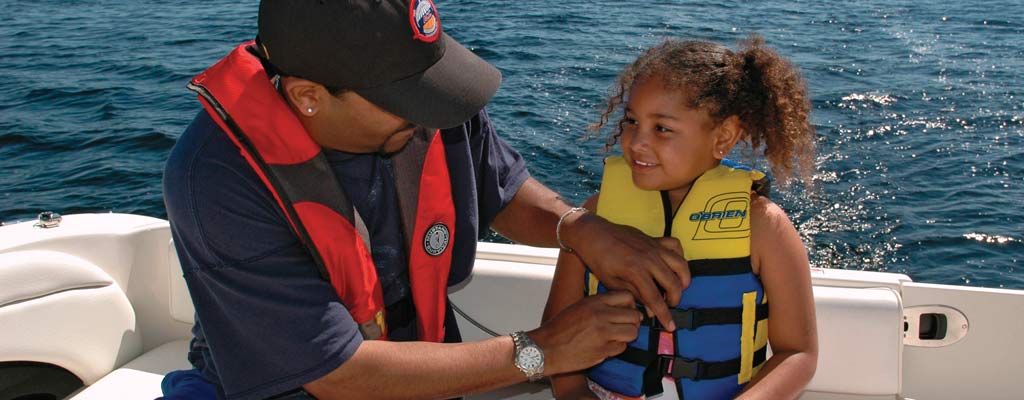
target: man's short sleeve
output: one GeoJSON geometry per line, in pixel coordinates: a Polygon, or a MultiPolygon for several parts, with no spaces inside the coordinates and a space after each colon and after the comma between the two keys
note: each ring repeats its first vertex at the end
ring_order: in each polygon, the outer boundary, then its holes
{"type": "Polygon", "coordinates": [[[263,398],[296,388],[331,372],[352,356],[362,340],[357,326],[326,280],[321,279],[310,256],[288,228],[288,224],[272,197],[226,137],[205,113],[201,113],[181,138],[169,157],[164,179],[165,201],[176,247],[201,328],[197,335],[207,342],[209,358],[200,363],[206,376],[217,376],[228,399],[263,398]]]}
{"type": "Polygon", "coordinates": [[[468,122],[470,133],[471,150],[476,166],[476,177],[481,230],[479,238],[483,238],[497,214],[509,203],[529,176],[525,161],[520,154],[498,135],[486,111],[482,110],[478,115],[468,122]]]}
{"type": "Polygon", "coordinates": [[[442,131],[452,183],[452,191],[457,215],[452,265],[448,283],[453,285],[463,281],[470,275],[475,257],[476,241],[486,236],[495,217],[512,199],[529,176],[525,163],[521,156],[497,135],[486,111],[482,111],[462,125],[442,131]]]}

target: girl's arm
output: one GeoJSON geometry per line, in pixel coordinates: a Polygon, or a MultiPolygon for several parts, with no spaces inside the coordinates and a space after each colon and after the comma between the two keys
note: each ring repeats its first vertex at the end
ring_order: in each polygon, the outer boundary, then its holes
{"type": "Polygon", "coordinates": [[[768,299],[769,309],[768,335],[773,354],[738,398],[743,399],[792,399],[798,397],[814,374],[817,362],[817,341],[815,312],[809,265],[806,250],[795,228],[783,210],[769,199],[754,195],[751,200],[751,253],[753,266],[758,271],[768,299]]]}
{"type": "MultiPolygon", "coordinates": [[[[584,297],[584,275],[587,268],[576,254],[560,251],[547,303],[543,315],[543,321],[549,320],[570,305],[576,303],[584,297]]],[[[563,399],[595,398],[587,387],[585,376],[580,372],[551,376],[552,390],[556,398],[563,399]]],[[[583,206],[591,210],[595,210],[598,194],[589,198],[583,206]]]]}

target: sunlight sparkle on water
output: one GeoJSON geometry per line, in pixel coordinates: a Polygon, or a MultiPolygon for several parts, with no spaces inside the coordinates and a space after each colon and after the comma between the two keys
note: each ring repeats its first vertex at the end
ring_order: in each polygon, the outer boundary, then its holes
{"type": "Polygon", "coordinates": [[[995,244],[1006,244],[1012,242],[1019,241],[1011,237],[996,235],[990,235],[979,233],[971,233],[963,235],[967,239],[978,241],[979,242],[995,244]]]}

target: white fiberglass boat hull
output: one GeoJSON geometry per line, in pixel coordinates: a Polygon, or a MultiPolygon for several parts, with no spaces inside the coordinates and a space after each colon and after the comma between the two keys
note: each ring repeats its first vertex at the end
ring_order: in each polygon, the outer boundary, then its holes
{"type": "MultiPolygon", "coordinates": [[[[30,222],[0,226],[0,352],[0,398],[13,398],[35,393],[72,392],[71,399],[154,398],[160,395],[159,381],[166,372],[190,367],[185,357],[194,314],[165,220],[125,214],[84,214],[65,216],[59,228],[42,229],[30,222]]],[[[1014,374],[1024,369],[1024,356],[1015,337],[1024,330],[1024,320],[1015,316],[1024,306],[1024,291],[918,284],[901,274],[843,270],[812,270],[820,343],[819,367],[803,399],[1021,399],[1022,385],[1014,374]]],[[[502,334],[539,325],[557,254],[554,250],[480,242],[473,277],[449,292],[460,312],[459,323],[466,341],[491,337],[489,331],[502,334]]],[[[527,383],[470,398],[549,399],[552,393],[545,385],[527,383]]]]}

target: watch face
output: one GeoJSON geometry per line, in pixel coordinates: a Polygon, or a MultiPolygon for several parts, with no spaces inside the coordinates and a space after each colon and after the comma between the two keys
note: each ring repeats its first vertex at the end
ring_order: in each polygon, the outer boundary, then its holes
{"type": "Polygon", "coordinates": [[[522,349],[517,356],[517,360],[520,367],[524,369],[533,371],[539,369],[543,364],[543,355],[537,347],[533,346],[529,346],[522,349]]]}

